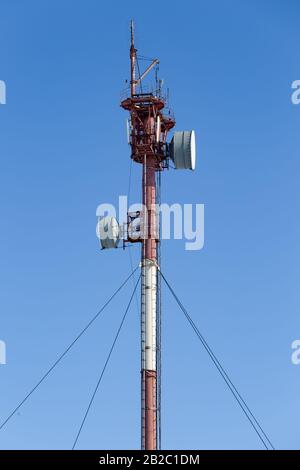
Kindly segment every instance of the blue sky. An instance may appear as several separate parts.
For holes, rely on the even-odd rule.
[[[178,129],[196,129],[198,154],[197,172],[166,172],[163,176],[163,202],[205,203],[205,248],[197,252],[185,252],[183,240],[163,242],[162,267],[168,278],[278,449],[298,448],[300,367],[291,364],[291,342],[300,338],[299,301],[299,141],[300,107],[291,104],[291,83],[299,77],[299,3],[295,0],[236,1],[132,2],[0,0],[0,78],[7,84],[7,104],[0,107],[0,204],[1,216],[0,271],[0,339],[7,343],[7,365],[0,367],[1,389],[0,414],[2,421],[131,270],[128,253],[121,250],[100,252],[95,235],[96,206],[103,202],[116,203],[119,195],[127,193],[130,161],[125,129],[126,114],[119,106],[120,92],[128,75],[129,19],[135,18],[137,47],[142,55],[160,58],[160,72],[169,89]],[[163,448],[236,449],[262,448],[257,438],[168,293],[163,291]],[[66,449],[71,448],[91,392],[97,379],[132,289],[130,284],[49,378],[0,433],[0,449]],[[118,449],[139,448],[139,326],[137,309],[134,303],[82,434],[77,448]],[[133,168],[132,197],[139,196],[140,167]],[[134,264],[138,264],[139,248],[132,249]]]

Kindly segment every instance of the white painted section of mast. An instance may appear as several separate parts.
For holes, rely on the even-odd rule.
[[[146,370],[155,371],[156,369],[156,309],[157,287],[157,270],[156,263],[153,261],[145,258],[142,262],[142,307],[141,311],[142,331],[142,369]]]

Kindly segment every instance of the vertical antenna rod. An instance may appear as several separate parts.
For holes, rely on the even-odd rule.
[[[135,93],[135,89],[136,83],[135,78],[135,74],[136,54],[136,50],[134,46],[134,23],[132,19],[131,21],[130,27],[131,35],[131,43],[130,52],[131,72],[131,78],[130,82],[131,92],[131,98]]]

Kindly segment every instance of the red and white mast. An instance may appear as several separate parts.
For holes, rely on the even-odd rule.
[[[141,340],[142,362],[141,378],[142,384],[142,447],[148,450],[157,449],[157,378],[156,355],[158,348],[156,333],[157,325],[157,245],[158,241],[156,231],[157,227],[155,161],[153,156],[146,156],[143,166],[143,205],[145,209],[143,228],[145,235],[142,246],[141,309]],[[146,122],[146,126],[151,126],[153,117],[149,117]]]
[[[167,143],[168,132],[175,126],[175,120],[169,113],[165,114],[166,101],[161,92],[160,81],[155,78],[155,87],[151,89],[142,87],[142,81],[159,62],[157,59],[151,60],[144,72],[140,74],[137,52],[135,48],[133,22],[131,23],[130,68],[130,90],[125,90],[128,94],[126,98],[121,101],[121,107],[130,112],[129,135],[129,141],[131,148],[131,157],[134,162],[141,164],[142,170],[142,196],[143,210],[127,214],[127,236],[124,241],[124,230],[120,229],[118,223],[114,217],[102,217],[99,221],[98,228],[102,249],[111,248],[116,248],[121,237],[125,246],[127,242],[133,243],[137,242],[141,243],[141,400],[141,445],[144,450],[157,450],[160,446],[160,421],[161,347],[160,276],[158,276],[160,257],[160,241],[159,218],[157,212],[157,205],[160,201],[157,195],[156,180],[160,181],[160,172],[169,167],[169,159],[173,161],[175,169],[195,169],[195,131],[185,131],[175,132],[171,142]],[[160,183],[158,187],[160,194]]]
[[[148,73],[159,61],[153,60],[143,74],[136,79],[137,50],[135,50],[133,21],[131,23],[130,68],[131,72],[130,89],[130,96],[121,102],[121,106],[130,112],[130,134],[131,158],[142,165],[142,193],[143,211],[141,215],[141,235],[139,239],[135,238],[131,240],[129,232],[128,239],[133,242],[139,241],[142,245],[141,254],[141,358],[141,445],[144,450],[156,450],[158,446],[158,423],[160,410],[158,406],[158,384],[160,380],[157,364],[157,353],[160,347],[157,340],[157,313],[158,284],[157,280],[159,231],[156,207],[157,200],[156,191],[156,172],[163,170],[166,165],[166,141],[167,133],[175,124],[175,120],[161,113],[166,103],[157,90],[145,93],[137,93],[137,88]]]

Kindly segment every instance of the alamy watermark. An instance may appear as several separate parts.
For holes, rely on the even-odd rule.
[[[185,240],[185,249],[189,251],[201,250],[204,245],[204,204],[183,204],[175,203],[171,205],[165,204],[153,204],[150,214],[142,204],[131,204],[129,208],[127,196],[119,196],[118,210],[113,204],[105,203],[101,204],[97,207],[96,216],[100,219],[107,216],[116,218],[121,228],[126,226],[127,230],[120,230],[120,238],[124,240],[128,235],[129,230],[132,237],[140,238],[144,239],[147,238],[147,231],[142,228],[149,226],[148,217],[152,217],[152,226],[156,234],[160,233],[160,239],[165,240],[170,239]],[[128,214],[135,214],[135,218],[128,227]],[[98,223],[96,231],[98,238],[100,238]],[[110,238],[111,235],[108,230],[104,237]]]
[[[5,105],[6,103],[6,85],[4,81],[2,80],[0,80],[0,105]]]
[[[299,105],[300,103],[300,80],[295,80],[294,82],[293,80],[291,87],[294,91],[293,91],[291,96],[291,100],[294,105]]]
[[[291,357],[291,361],[293,365],[300,365],[300,339],[298,340],[294,340],[291,345],[291,347],[293,351]]]
[[[0,340],[0,365],[5,365],[6,363],[6,343],[4,341]]]

